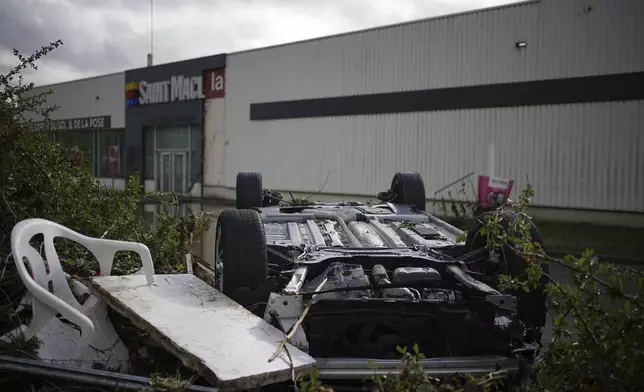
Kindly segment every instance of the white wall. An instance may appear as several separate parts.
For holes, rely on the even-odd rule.
[[[536,63],[537,77],[542,79],[644,71],[644,1],[640,0],[541,0],[539,7],[539,21]]]
[[[230,107],[246,114],[246,107],[236,103],[276,101],[489,84],[640,71],[644,68],[644,0],[543,0],[515,4],[456,15],[436,18],[297,43],[230,54],[227,58]],[[519,50],[514,46],[517,41],[526,41],[527,48]]]
[[[226,142],[225,113],[226,107],[225,102],[225,98],[215,98],[205,100],[204,105],[204,121],[205,125],[204,142],[204,160],[203,191],[204,197],[211,197],[216,196],[210,193],[213,187],[223,186],[225,183],[225,174],[224,170],[225,164]]]
[[[31,92],[35,94],[49,90],[53,93],[47,96],[47,105],[58,105],[59,109],[50,114],[51,119],[61,119],[107,115],[111,115],[111,128],[121,129],[125,127],[125,72],[118,73],[35,88]],[[34,120],[40,120],[34,116]]]
[[[535,51],[519,51],[514,47],[517,40],[536,40],[538,21],[538,3],[531,2],[490,10],[382,28],[288,45],[231,54],[227,57],[228,90],[229,108],[247,114],[247,108],[236,103],[256,102],[352,95],[497,83],[535,79]]]
[[[644,101],[635,102],[430,112],[258,122],[251,122],[243,129],[228,132],[230,142],[226,157],[226,184],[233,187],[237,171],[263,171],[265,186],[281,190],[316,191],[324,183],[327,173],[331,172],[324,191],[330,193],[372,195],[387,188],[391,177],[395,171],[418,171],[424,175],[428,197],[447,184],[472,171],[477,174],[486,174],[488,166],[488,144],[495,143],[495,174],[517,180],[516,190],[525,187],[527,175],[537,192],[534,203],[538,205],[574,208],[644,211],[644,108]]]

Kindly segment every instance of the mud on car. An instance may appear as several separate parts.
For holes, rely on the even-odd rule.
[[[426,358],[422,364],[430,375],[447,376],[459,373],[483,375],[503,367],[512,375],[519,372],[521,358],[531,358],[539,349],[542,328],[545,324],[545,296],[542,288],[525,292],[505,292],[498,289],[498,274],[520,275],[525,267],[525,260],[509,247],[498,250],[499,259],[493,262],[479,223],[473,225],[463,242],[461,230],[425,211],[426,195],[422,177],[417,173],[396,173],[388,190],[379,194],[376,203],[342,202],[286,202],[279,194],[263,188],[261,173],[239,173],[237,177],[237,208],[223,211],[216,225],[215,268],[218,289],[274,326],[292,335],[291,344],[315,357],[322,379],[357,379],[400,366],[398,348],[417,345]],[[503,211],[502,220],[506,228],[515,215]],[[538,230],[532,225],[532,240],[541,243]]]

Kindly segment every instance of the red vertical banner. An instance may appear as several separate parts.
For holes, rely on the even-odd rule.
[[[120,151],[118,145],[110,145],[108,151],[108,156],[109,172],[111,177],[115,177],[120,175]]]
[[[225,97],[225,68],[206,70],[204,74],[205,81],[204,86],[205,86],[205,90],[204,94],[206,99],[223,98]]]

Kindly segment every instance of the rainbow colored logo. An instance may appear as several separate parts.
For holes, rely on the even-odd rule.
[[[126,105],[127,107],[140,105],[140,101],[139,99],[140,95],[139,90],[139,82],[131,82],[126,84]]]

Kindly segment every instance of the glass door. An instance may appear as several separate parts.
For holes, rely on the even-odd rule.
[[[160,192],[173,192],[179,194],[184,194],[186,191],[187,169],[187,156],[185,152],[159,152],[159,169],[158,188]]]
[[[184,194],[186,191],[187,169],[187,158],[185,152],[176,152],[172,154],[173,160],[172,164],[173,170],[173,192],[180,194]]]

